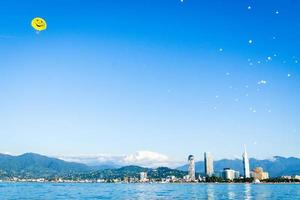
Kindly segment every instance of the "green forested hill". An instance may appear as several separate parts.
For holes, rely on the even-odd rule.
[[[2,154],[0,154],[0,177],[6,176],[11,177],[11,176],[26,177],[45,177],[58,176],[81,172],[86,172],[90,170],[90,168],[83,164],[68,162],[59,159],[53,158],[48,157],[37,154],[32,153],[28,153],[18,156],[13,156]]]

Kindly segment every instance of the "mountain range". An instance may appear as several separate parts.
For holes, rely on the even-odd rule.
[[[0,177],[13,177],[11,176],[28,178],[35,177],[43,177],[60,176],[68,174],[83,172],[87,172],[91,170],[91,168],[83,164],[71,162],[67,162],[56,158],[52,158],[37,154],[31,153],[26,153],[19,156],[13,156],[4,154],[0,154]]]
[[[253,158],[249,158],[250,164],[250,169],[254,169],[256,167],[262,167],[265,171],[269,173],[270,177],[276,177],[284,175],[295,175],[300,174],[300,160],[299,158],[291,157],[287,158],[278,156],[276,156],[271,159],[266,159],[260,160]],[[214,161],[214,170],[217,171],[222,171],[224,167],[225,168],[228,167],[238,171],[243,172],[243,165],[242,160],[236,159],[231,160],[229,159],[221,159],[223,160]],[[204,171],[204,164],[203,160],[195,163],[195,166],[196,172],[203,173]],[[177,168],[178,170],[187,171],[189,165],[185,165]]]
[[[119,166],[107,165],[89,166],[81,163],[69,162],[59,159],[32,153],[27,153],[17,156],[13,156],[4,154],[0,154],[0,178],[11,177],[33,178],[67,176],[75,176],[80,175],[84,177],[95,178],[109,178],[129,176],[137,177],[140,171],[147,171],[150,177],[163,177],[169,175],[174,175],[181,177],[187,173],[188,166],[186,165],[173,169],[165,167],[151,168],[147,168],[136,166]],[[300,175],[300,159],[293,157],[286,158],[278,156],[276,156],[271,159],[260,160],[252,158],[250,160],[250,168],[261,167],[270,174],[271,177],[276,177],[284,175]],[[221,171],[223,168],[228,167],[242,172],[243,166],[241,160],[236,159],[232,160],[228,159],[224,159],[213,162],[215,171]],[[203,161],[196,162],[196,172],[200,173],[204,173],[204,165]]]

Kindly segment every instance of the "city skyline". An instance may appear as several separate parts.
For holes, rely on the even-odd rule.
[[[300,2],[291,0],[265,1],[216,1],[202,2],[195,0],[140,1],[136,0],[122,1],[118,0],[74,2],[41,0],[39,4],[43,9],[36,9],[34,0],[24,1],[11,0],[3,2],[0,7],[0,55],[0,91],[2,95],[0,99],[0,153],[21,154],[27,152],[32,152],[59,157],[74,157],[99,155],[137,162],[140,158],[146,163],[173,163],[185,161],[187,155],[193,154],[197,158],[203,158],[203,152],[213,152],[214,159],[231,158],[240,158],[241,145],[246,144],[249,155],[258,159],[269,158],[273,156],[299,157],[300,103],[299,87],[300,35],[299,10]],[[31,26],[31,20],[39,16],[47,21],[47,29],[38,34]]]
[[[204,171],[196,171],[196,164],[194,155],[189,155],[187,161],[187,170],[186,174],[182,178],[183,181],[188,182],[197,182],[199,181],[214,182],[222,180],[233,181],[238,181],[242,179],[245,181],[249,181],[252,177],[255,182],[264,181],[269,179],[269,173],[265,171],[262,166],[254,165],[250,170],[250,164],[245,145],[244,147],[244,151],[242,155],[242,160],[239,161],[243,163],[243,167],[242,169],[244,173],[241,175],[240,171],[236,170],[236,166],[234,167],[235,169],[229,167],[233,164],[226,162],[225,166],[223,163],[223,169],[214,171],[214,161],[211,152],[204,152],[204,162],[202,163]],[[141,166],[133,165],[129,163],[127,166],[114,166],[113,163],[101,166],[108,169],[113,169],[125,167],[137,168],[141,169]],[[147,171],[150,169],[144,168],[146,170],[139,173],[140,178],[139,181],[144,183],[150,181],[147,176]],[[35,160],[38,156],[41,159],[54,159],[37,154],[28,153],[21,156],[25,157],[35,157]],[[174,176],[169,176],[169,180],[176,181],[178,177]],[[155,170],[166,168],[166,166],[161,165],[156,168],[151,168]],[[96,167],[96,166],[100,167],[101,165],[94,164],[90,166]],[[184,171],[178,167],[173,169]],[[79,164],[73,161],[69,164]],[[127,176],[126,182],[130,182]],[[59,159],[55,159],[54,158],[55,162],[59,161]],[[88,165],[85,166],[88,168]]]

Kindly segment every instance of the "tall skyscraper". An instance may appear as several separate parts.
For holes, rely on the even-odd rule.
[[[244,178],[250,178],[250,172],[249,161],[248,156],[246,150],[246,146],[244,147],[243,160],[243,164],[244,174]]]
[[[213,163],[213,159],[212,155],[208,152],[205,152],[204,155],[204,163],[205,175],[209,177],[211,177],[212,176],[214,172]]]
[[[188,173],[190,181],[195,181],[195,162],[194,157],[193,155],[189,155],[188,158],[189,167],[188,168]]]

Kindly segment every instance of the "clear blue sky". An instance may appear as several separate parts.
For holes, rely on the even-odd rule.
[[[1,137],[0,152],[10,152],[16,154],[27,152],[35,152],[51,155],[98,154],[126,154],[141,150],[156,151],[176,159],[185,159],[189,153],[201,157],[204,151],[210,151],[217,158],[240,156],[243,149],[243,143],[247,145],[250,156],[261,158],[277,155],[300,157],[299,145],[300,139],[300,67],[300,12],[300,2],[295,0],[253,0],[249,1],[223,0],[206,1],[192,0],[136,0],[65,1],[52,0],[28,1],[5,0],[0,5],[0,130]],[[30,26],[31,19],[37,16],[45,18],[48,24],[48,29],[38,34]]]

